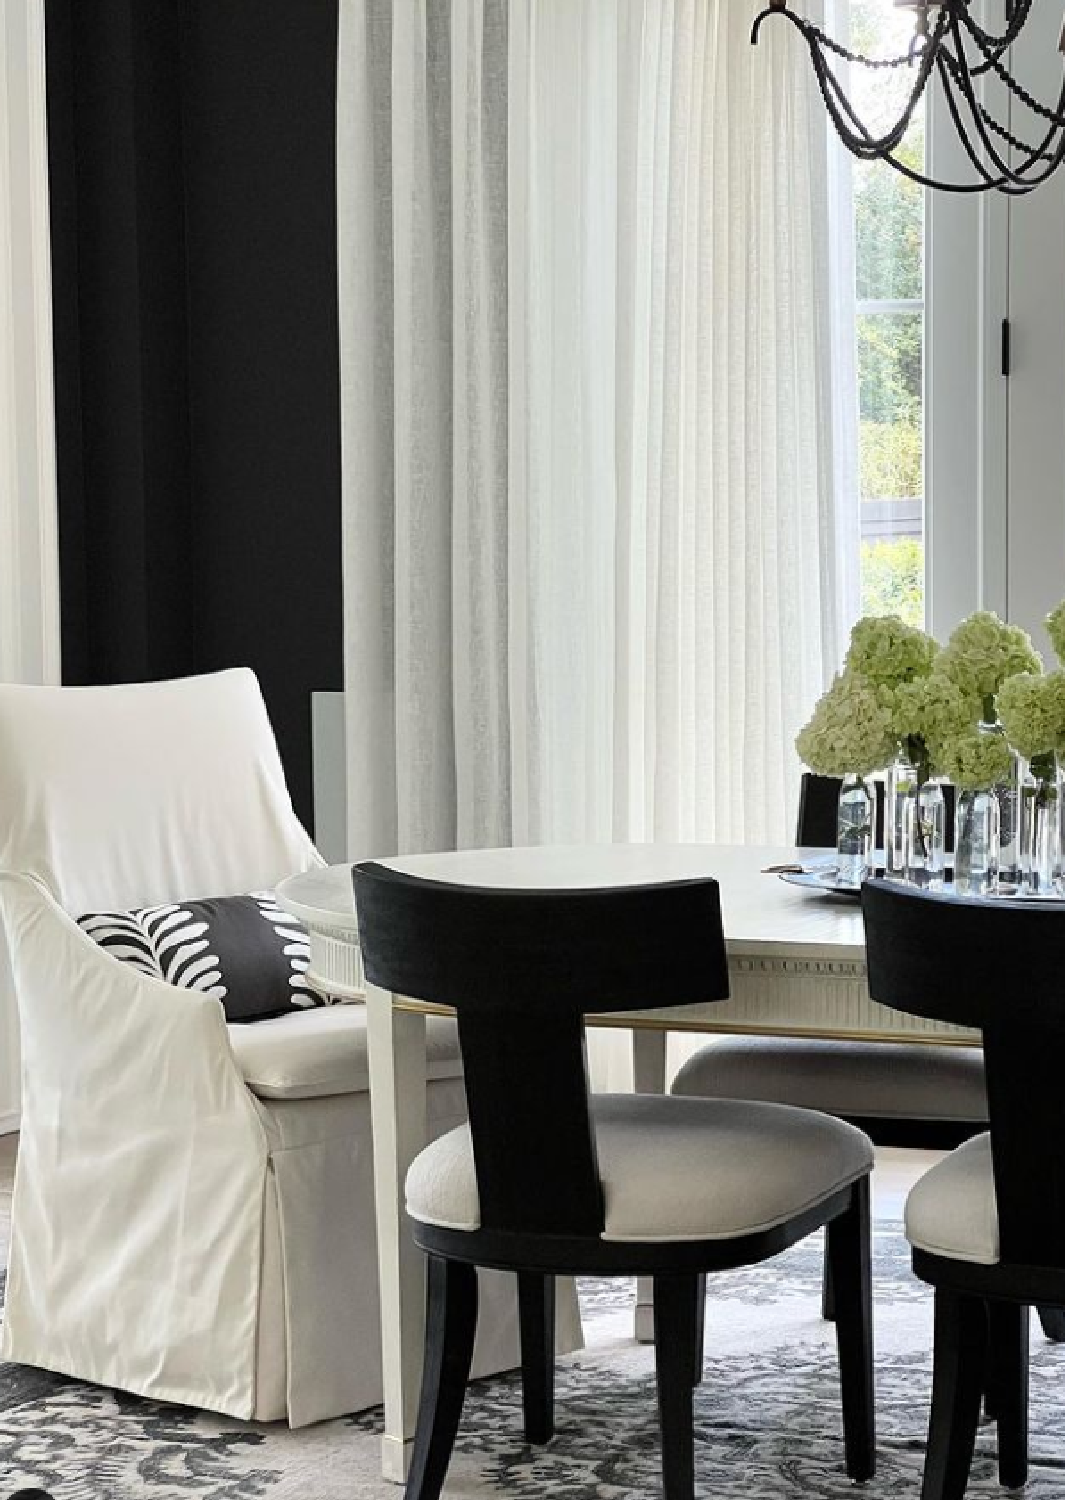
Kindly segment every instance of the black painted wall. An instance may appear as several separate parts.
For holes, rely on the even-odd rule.
[[[311,817],[310,692],[342,685],[341,539],[335,213],[336,0],[46,0],[64,674],[73,683],[143,680],[247,663],[260,675],[298,811]]]

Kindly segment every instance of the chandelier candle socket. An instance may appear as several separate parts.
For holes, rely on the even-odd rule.
[[[1011,49],[1031,17],[1034,0],[1012,0],[1004,6],[1005,21],[1001,32],[989,31],[979,24],[971,0],[896,0],[897,7],[914,13],[914,36],[907,50],[899,56],[873,59],[853,50],[798,13],[786,0],[771,0],[753,22],[752,43],[757,45],[763,24],[769,16],[786,18],[804,39],[828,115],[843,145],[861,161],[881,160],[921,185],[961,194],[997,190],[1010,196],[1028,193],[1051,177],[1065,160],[1065,71],[1059,95],[1049,103],[1036,98],[1012,72]],[[900,151],[924,92],[936,88],[968,163],[969,175],[960,181],[933,177],[906,161]],[[895,118],[879,133],[861,119],[843,84],[851,65],[907,78]],[[1065,27],[1057,47],[1065,53]]]

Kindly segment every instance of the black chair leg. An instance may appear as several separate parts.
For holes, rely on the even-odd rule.
[[[554,1430],[555,1292],[555,1277],[534,1272],[518,1272],[519,1314],[525,1439],[529,1444],[544,1444],[552,1438]]]
[[[411,1467],[404,1500],[438,1500],[448,1468],[468,1383],[476,1328],[478,1299],[477,1272],[473,1266],[432,1256],[428,1257],[428,1296],[425,1361]]]
[[[704,1350],[705,1342],[705,1323],[707,1284],[707,1276],[703,1274],[697,1277],[697,1296],[693,1372],[693,1386],[701,1385],[703,1375]]]
[[[827,1225],[827,1250],[834,1296],[836,1333],[841,1380],[846,1469],[851,1480],[862,1481],[872,1478],[876,1468],[873,1351],[870,1211],[869,1178],[865,1176],[853,1185],[849,1209]]]
[[[823,1265],[822,1288],[822,1318],[826,1321],[834,1322],[836,1317],[834,1291],[832,1278],[831,1261],[828,1242],[826,1237]]]
[[[1065,1308],[1059,1307],[1039,1306],[1038,1311],[1039,1318],[1045,1337],[1050,1341],[1056,1343],[1065,1343]]]
[[[1007,1488],[1019,1488],[1026,1482],[1028,1467],[1028,1397],[1029,1311],[1026,1306],[992,1301],[988,1304],[990,1399],[988,1404],[997,1421],[1000,1483]]]
[[[935,1295],[935,1316],[933,1385],[922,1500],[963,1500],[970,1471],[979,1416],[988,1344],[988,1316],[984,1301],[937,1287]]]
[[[694,1440],[692,1371],[695,1355],[699,1275],[655,1275],[653,1284],[654,1304],[655,1353],[662,1450],[664,1500],[694,1500]]]

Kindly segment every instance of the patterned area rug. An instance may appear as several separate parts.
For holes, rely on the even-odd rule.
[[[0,1500],[22,1487],[45,1489],[57,1500],[381,1500],[397,1500],[400,1491],[379,1479],[376,1412],[297,1431],[250,1425],[138,1399],[14,1365],[0,1365]],[[821,1237],[816,1237],[761,1268],[719,1276],[710,1284],[704,1381],[697,1393],[697,1483],[701,1498],[842,1500],[856,1493],[843,1473],[838,1381],[832,1332],[819,1318]],[[520,1387],[514,1376],[479,1382],[469,1394],[446,1495],[457,1500],[512,1496],[517,1500],[643,1500],[661,1493],[652,1351],[630,1343],[632,1283],[591,1281],[581,1284],[589,1347],[559,1362],[556,1438],[544,1449],[530,1449],[521,1442]],[[915,1500],[919,1493],[930,1374],[931,1305],[928,1290],[913,1280],[898,1225],[877,1227],[875,1260],[879,1445],[878,1477],[863,1490],[868,1500]],[[1032,1405],[1032,1474],[1027,1493],[1032,1500],[1065,1494],[1065,1352],[1047,1344],[1033,1324]],[[1000,1494],[994,1468],[994,1429],[982,1429],[969,1495],[975,1500]]]

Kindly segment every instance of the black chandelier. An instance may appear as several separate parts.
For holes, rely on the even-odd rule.
[[[984,29],[973,16],[970,0],[895,0],[896,6],[915,11],[915,37],[906,55],[890,58],[869,58],[852,51],[791,9],[787,0],[771,0],[754,21],[751,43],[757,43],[762,23],[776,14],[792,22],[806,42],[823,99],[835,129],[846,148],[863,161],[881,160],[923,186],[964,193],[998,190],[1009,195],[1025,194],[1047,180],[1065,160],[1065,80],[1055,105],[1047,107],[1020,84],[1009,71],[1009,50],[1028,20],[1034,0],[1007,0],[1006,28],[998,35]],[[938,81],[951,121],[975,175],[965,181],[935,180],[901,158],[898,152],[920,99],[933,77]],[[850,64],[874,70],[912,69],[912,86],[896,120],[880,135],[861,121],[838,76],[840,66]],[[1028,141],[1014,133],[1014,121],[997,118],[978,93],[984,79],[995,79],[1026,109]],[[1058,47],[1065,53],[1065,29]]]

